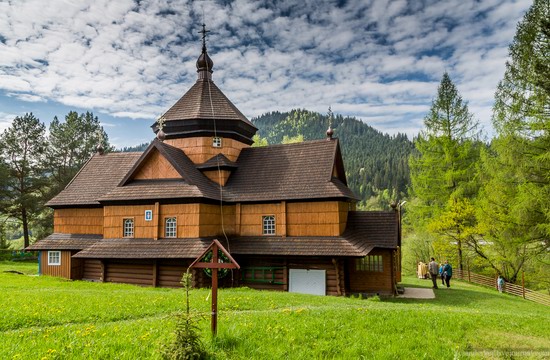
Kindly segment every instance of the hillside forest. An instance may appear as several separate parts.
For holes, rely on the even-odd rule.
[[[413,140],[402,134],[390,135],[381,133],[357,118],[328,113],[322,114],[302,109],[264,114],[252,120],[258,128],[254,146],[324,139],[329,125],[340,142],[349,186],[359,198],[357,208],[361,210],[390,210],[390,204],[395,202],[402,213],[404,226],[403,265],[405,272],[413,273],[418,261],[427,261],[432,256],[441,261],[448,259],[456,269],[466,269],[492,276],[500,275],[510,282],[524,282],[532,288],[550,292],[550,106],[550,9],[545,0],[536,0],[518,25],[510,47],[505,73],[496,90],[492,119],[494,135],[489,141],[483,132],[449,73],[443,74],[429,110],[425,115],[423,129]],[[97,150],[98,142],[104,151],[142,151],[148,144],[116,150],[110,146],[107,136],[95,114],[70,112],[61,120],[54,118],[47,132],[45,125],[31,113],[16,117],[9,128],[0,135],[0,248],[20,249],[52,232],[52,211],[43,205],[66,186],[78,171]]]

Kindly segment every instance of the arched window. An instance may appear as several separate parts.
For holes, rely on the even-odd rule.
[[[262,218],[263,222],[263,235],[275,235],[275,216],[271,215],[267,216],[263,216]]]
[[[169,218],[165,218],[165,237],[168,238],[173,238],[177,237],[177,224],[176,217],[167,217]]]
[[[123,220],[123,237],[134,237],[134,219],[131,218],[127,218]]]

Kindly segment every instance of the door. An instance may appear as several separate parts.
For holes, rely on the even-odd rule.
[[[317,295],[326,295],[326,270],[293,269],[289,269],[289,292]]]

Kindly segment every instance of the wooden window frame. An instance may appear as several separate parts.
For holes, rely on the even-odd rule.
[[[383,255],[378,254],[376,255],[368,255],[355,261],[355,270],[365,272],[372,272],[379,273],[384,272],[384,264]]]
[[[265,215],[263,216],[262,217],[262,235],[271,236],[276,235],[276,219],[275,215]],[[271,220],[272,217],[272,224],[267,221]]]
[[[134,238],[135,236],[135,221],[133,217],[125,217],[127,218],[123,218],[123,230],[122,237],[125,238]],[[131,220],[132,224],[132,234],[130,235],[125,235],[126,233],[126,222],[127,220]]]
[[[215,137],[212,137],[212,147],[217,148],[222,148],[223,146],[223,142],[222,137],[217,136],[213,136]]]
[[[177,217],[175,216],[167,216],[165,217],[164,218],[164,237],[167,238],[177,238]],[[168,221],[173,219],[174,221],[174,225],[173,232],[174,230],[174,235],[168,235]]]
[[[61,264],[61,251],[49,251],[47,252],[48,260],[48,266],[60,266]],[[57,256],[57,262],[53,262],[52,259],[54,254],[58,255]]]

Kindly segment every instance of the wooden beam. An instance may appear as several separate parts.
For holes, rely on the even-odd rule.
[[[286,237],[287,235],[287,222],[286,205],[286,201],[282,201],[281,204],[281,227],[282,231],[281,235],[282,237]]]
[[[105,268],[105,264],[104,260],[100,260],[101,267],[101,271],[100,280],[101,282],[105,282],[106,279],[105,278],[106,273]]]
[[[155,222],[154,229],[154,240],[158,240],[159,236],[159,225],[161,220],[160,217],[159,206],[159,202],[155,202],[155,206],[153,216],[153,221]]]
[[[154,260],[153,265],[153,272],[152,285],[153,287],[157,287],[158,285],[158,261],[156,260]]]
[[[332,262],[335,268],[336,274],[336,281],[337,295],[340,296],[342,295],[341,286],[340,275],[338,259],[334,258],[333,257]]]

